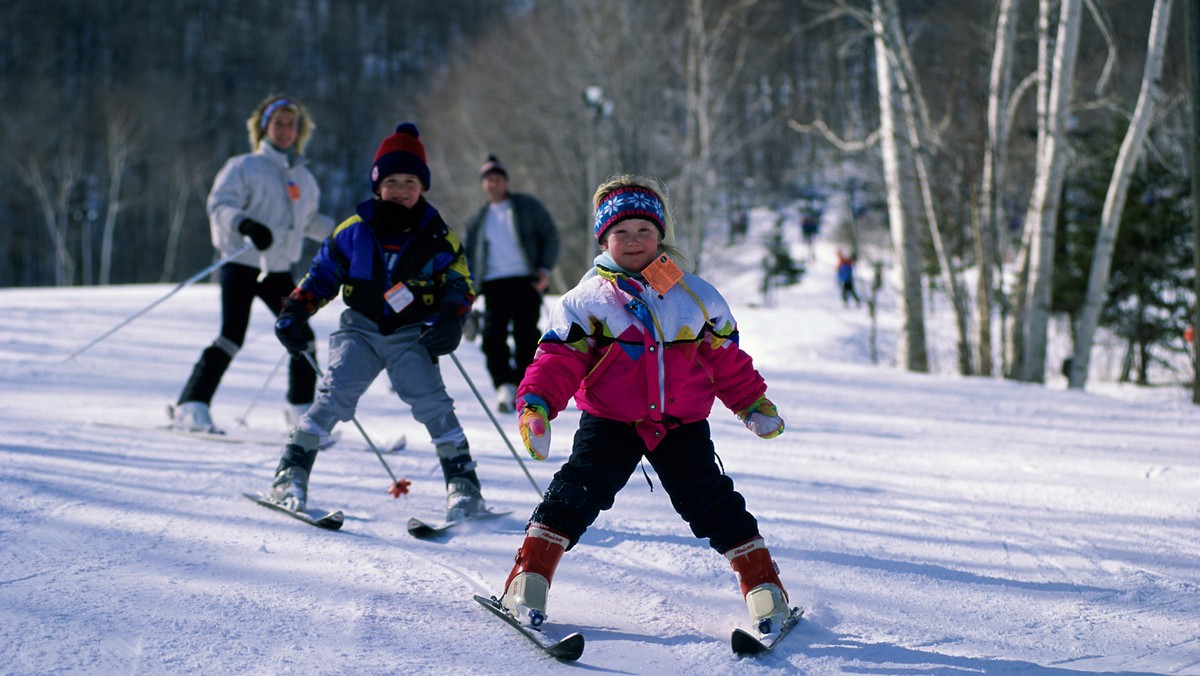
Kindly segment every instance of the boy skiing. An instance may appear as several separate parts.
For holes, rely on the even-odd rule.
[[[358,204],[355,215],[341,223],[324,243],[306,275],[286,301],[275,327],[278,338],[292,353],[307,351],[312,334],[306,320],[341,291],[347,308],[330,340],[330,365],[312,406],[301,418],[282,454],[267,498],[296,511],[305,509],[309,477],[319,448],[336,422],[351,420],[359,399],[382,370],[386,370],[395,392],[429,433],[443,469],[447,493],[447,521],[462,520],[486,509],[466,436],[455,414],[453,401],[446,392],[436,358],[453,352],[461,340],[463,320],[476,294],[460,240],[423,196],[430,186],[430,174],[417,126],[407,122],[382,141],[371,170],[370,183],[375,197]]]

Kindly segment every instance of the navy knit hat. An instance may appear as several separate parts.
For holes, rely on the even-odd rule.
[[[618,222],[629,219],[641,219],[649,221],[657,227],[661,236],[665,236],[666,224],[665,207],[659,196],[648,188],[638,185],[629,185],[615,190],[606,196],[596,207],[594,218],[594,233],[597,240],[602,241],[607,230]]]
[[[495,155],[489,155],[480,170],[480,180],[493,173],[499,173],[507,179],[508,175],[506,169]]]
[[[382,141],[376,154],[374,163],[371,170],[370,181],[372,192],[378,194],[380,181],[391,174],[402,173],[417,175],[427,192],[430,187],[430,172],[426,162],[425,150],[419,138],[419,132],[415,124],[406,122],[396,127],[395,133],[389,136]]]

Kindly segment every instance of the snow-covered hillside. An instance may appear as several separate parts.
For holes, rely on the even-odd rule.
[[[587,634],[587,651],[576,665],[556,664],[470,601],[471,594],[498,594],[537,494],[451,361],[442,362],[445,377],[471,441],[488,500],[513,516],[463,530],[438,543],[414,540],[404,532],[408,516],[438,517],[445,499],[434,449],[380,380],[361,402],[357,420],[381,444],[406,435],[408,450],[386,457],[394,472],[413,481],[413,494],[398,500],[387,496],[388,476],[352,426],[343,426],[341,442],[318,458],[311,485],[311,503],[347,511],[341,532],[320,531],[252,504],[240,492],[266,489],[284,437],[282,373],[251,406],[282,353],[264,309],[257,308],[248,340],[214,401],[214,417],[235,435],[268,439],[265,443],[222,443],[154,431],[217,325],[217,288],[207,284],[190,287],[69,364],[63,357],[171,289],[167,286],[0,290],[0,671],[7,673],[423,673],[858,674],[1143,672],[1200,674],[1200,412],[1178,391],[1136,392],[1106,386],[1084,393],[1001,381],[903,373],[888,366],[895,322],[887,309],[881,327],[882,366],[869,364],[866,309],[843,307],[835,289],[830,247],[822,246],[802,284],[778,291],[767,307],[753,293],[758,277],[716,265],[714,279],[736,306],[745,348],[754,356],[788,425],[782,438],[760,441],[721,408],[711,417],[718,454],[757,517],[794,602],[806,609],[805,620],[772,655],[755,661],[731,656],[727,637],[746,614],[725,559],[692,537],[663,494],[637,474],[559,568],[551,596],[551,621]],[[569,410],[556,421],[551,459],[526,465],[543,488],[566,455],[578,413]],[[457,353],[473,382],[488,390],[479,345],[464,343]],[[313,320],[319,337],[327,338],[340,308],[331,305]],[[514,421],[504,419],[507,437],[518,445]]]

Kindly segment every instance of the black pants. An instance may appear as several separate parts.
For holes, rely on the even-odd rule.
[[[541,335],[537,325],[542,301],[541,295],[532,285],[534,277],[513,277],[483,282],[481,289],[485,299],[485,318],[482,333],[482,349],[485,355],[487,369],[496,387],[505,384],[519,384],[534,356]],[[510,351],[508,340],[511,331],[515,350]]]
[[[756,518],[747,511],[743,497],[734,489],[733,481],[718,468],[707,420],[686,424],[670,430],[654,451],[649,452],[631,424],[604,419],[583,412],[570,458],[555,475],[541,502],[534,511],[530,522],[543,524],[566,535],[573,546],[602,511],[612,507],[616,495],[624,486],[643,457],[651,464],[676,510],[690,526],[695,537],[708,539],[710,546],[721,553],[759,534]]]
[[[180,395],[178,402],[196,401],[210,403],[221,380],[236,352],[243,344],[248,327],[253,301],[256,297],[264,301],[274,315],[278,315],[286,298],[296,286],[292,276],[289,272],[267,273],[260,281],[258,268],[228,262],[218,270],[218,279],[221,287],[222,319],[219,339],[203,351]],[[292,356],[289,365],[289,385],[287,400],[294,404],[307,404],[313,402],[316,382],[316,374],[303,356]]]

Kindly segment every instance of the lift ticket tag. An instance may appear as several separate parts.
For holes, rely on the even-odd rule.
[[[414,300],[414,295],[402,282],[398,282],[397,284],[385,292],[384,296],[386,301],[396,312],[400,312]]]
[[[661,254],[648,265],[642,272],[643,278],[661,295],[665,295],[667,291],[683,278],[683,272],[667,254]]]

